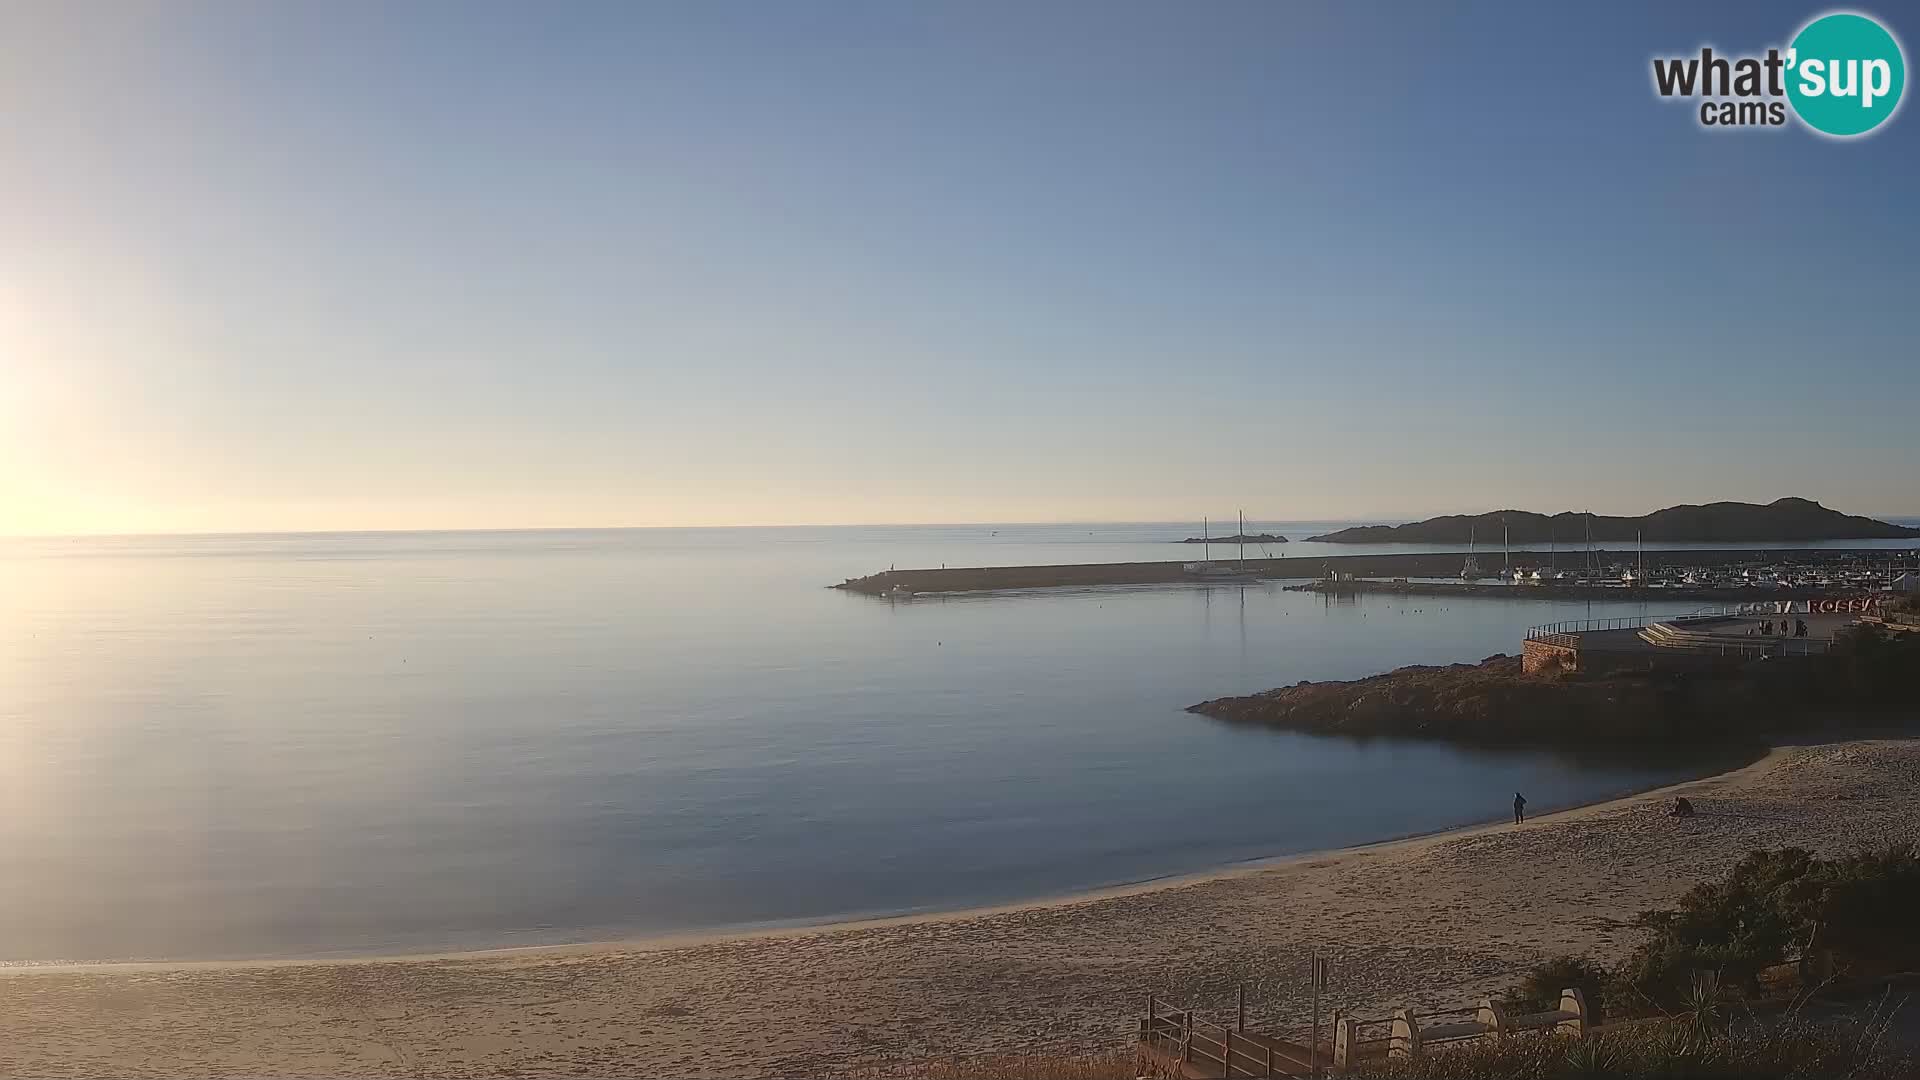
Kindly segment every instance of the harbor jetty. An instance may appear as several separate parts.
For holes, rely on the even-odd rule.
[[[1614,582],[1609,584],[1534,584],[1520,585],[1499,581],[1445,581],[1339,577],[1307,580],[1283,586],[1289,591],[1316,592],[1333,595],[1371,594],[1513,598],[1536,600],[1588,600],[1598,598],[1620,598],[1612,594],[1638,596],[1644,593],[1665,600],[1740,602],[1760,600],[1798,600],[1823,599],[1854,595],[1860,590],[1835,586],[1778,587],[1767,589],[1707,585],[1691,586],[1643,585]]]
[[[829,587],[876,596],[1060,588],[1196,583],[1203,581],[1181,561],[889,570],[845,581]],[[1233,560],[1231,564],[1258,578],[1295,580],[1386,579],[1385,586],[1401,585],[1393,579],[1458,578],[1470,551],[1459,551],[1307,556]],[[1882,549],[1783,549],[1750,549],[1584,550],[1574,554],[1591,565],[1623,564],[1654,572],[1668,567],[1718,567],[1789,561],[1804,565],[1885,564],[1895,553]],[[1545,566],[1555,556],[1549,551],[1514,549],[1506,557],[1515,566]],[[1487,593],[1549,599],[1540,586],[1482,585]],[[1597,586],[1567,587],[1575,596],[1589,597],[1599,590]],[[1739,597],[1751,600],[1759,590],[1742,589]],[[1678,599],[1682,590],[1654,590]],[[1563,550],[1557,556],[1564,562],[1574,556]],[[1901,562],[1912,562],[1902,551]]]

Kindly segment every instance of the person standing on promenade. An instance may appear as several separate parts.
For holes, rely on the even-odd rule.
[[[1513,799],[1514,821],[1516,825],[1524,822],[1524,810],[1527,800],[1518,792],[1516,792]]]

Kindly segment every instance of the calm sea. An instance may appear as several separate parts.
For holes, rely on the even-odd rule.
[[[1515,650],[1526,625],[1574,617],[1641,613],[1639,606],[1373,597],[1341,604],[1267,585],[1098,590],[887,602],[822,587],[886,567],[1184,558],[1188,525],[1006,526],[224,536],[0,542],[0,960],[16,962],[377,953],[527,945],[933,909],[1029,898],[1499,818],[1518,789],[1541,811],[1677,779],[1689,766],[1655,760],[1595,762],[1542,753],[1488,753],[1393,741],[1361,743],[1230,728],[1181,711],[1202,698]],[[1298,536],[1332,525],[1249,522]]]

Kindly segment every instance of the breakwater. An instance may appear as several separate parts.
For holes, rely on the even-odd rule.
[[[1465,581],[1415,581],[1358,578],[1334,580],[1316,579],[1286,586],[1288,590],[1343,594],[1389,594],[1435,596],[1489,596],[1538,600],[1647,599],[1715,601],[1733,603],[1766,600],[1825,599],[1858,594],[1858,588],[1781,588],[1767,589],[1702,586],[1551,585],[1515,584]]]
[[[830,587],[880,596],[900,590],[916,593],[932,593],[1197,582],[1205,580],[1185,571],[1183,561],[890,570],[846,581]],[[1460,551],[1286,557],[1244,560],[1247,573],[1263,578],[1305,580],[1337,574],[1366,578],[1448,577],[1458,575],[1468,552]],[[1788,561],[1809,565],[1842,563],[1867,559],[1884,562],[1889,553],[1883,549],[1783,549],[1737,549],[1603,550],[1557,553],[1561,563],[1590,560],[1597,565],[1639,563],[1650,571],[1666,567],[1713,567]],[[1513,550],[1509,560],[1516,566],[1544,565],[1552,555],[1544,551]],[[1478,556],[1491,572],[1498,573],[1500,554],[1481,551]],[[1573,594],[1582,598],[1604,590],[1586,586]],[[1215,566],[1238,566],[1234,559],[1218,559]],[[1753,598],[1757,590],[1738,590],[1742,598]],[[1527,586],[1528,595],[1546,596]]]

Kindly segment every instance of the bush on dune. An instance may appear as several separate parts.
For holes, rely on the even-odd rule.
[[[1643,912],[1636,922],[1648,935],[1620,966],[1609,970],[1588,957],[1560,956],[1534,967],[1506,995],[1512,1014],[1556,1008],[1563,988],[1579,987],[1602,1024],[1613,1024],[1580,1041],[1538,1033],[1443,1047],[1414,1059],[1375,1063],[1349,1075],[1409,1080],[1555,1080],[1602,1076],[1624,1080],[1810,1080],[1821,1077],[1887,1080],[1920,1076],[1920,1063],[1886,1036],[1892,1016],[1883,1009],[1864,1019],[1813,1023],[1795,1010],[1763,1020],[1740,1001],[1761,996],[1763,972],[1815,950],[1832,950],[1842,971],[1873,975],[1920,968],[1920,847],[1910,843],[1868,848],[1827,860],[1797,847],[1751,853],[1724,876],[1690,888],[1671,910]],[[851,1080],[1127,1080],[1142,1067],[1131,1052],[1091,1055],[1024,1053],[872,1064],[841,1074]]]
[[[1758,993],[1761,971],[1818,949],[1830,949],[1842,969],[1868,974],[1902,970],[1920,962],[1920,924],[1912,916],[1920,910],[1920,851],[1912,844],[1895,844],[1877,849],[1864,848],[1838,859],[1820,859],[1797,847],[1751,853],[1720,880],[1698,884],[1682,896],[1676,909],[1642,913],[1636,923],[1651,933],[1614,974],[1608,1000],[1638,1003],[1638,1012],[1683,1007],[1697,972],[1713,972],[1729,989],[1750,996]]]
[[[1519,985],[1509,989],[1504,999],[1510,1013],[1526,1014],[1550,1011],[1558,1008],[1563,989],[1576,988],[1581,990],[1593,1015],[1593,1023],[1604,1023],[1604,1002],[1610,975],[1604,967],[1591,958],[1563,955],[1529,969]]]
[[[1818,1024],[1792,1019],[1772,1024],[1749,1022],[1707,1030],[1684,1018],[1602,1032],[1578,1042],[1542,1034],[1480,1043],[1377,1066],[1347,1075],[1388,1080],[1569,1080],[1604,1077],[1614,1080],[1807,1080],[1848,1076],[1857,1080],[1890,1080],[1914,1077],[1917,1064],[1911,1057],[1888,1049],[1882,1021]]]

